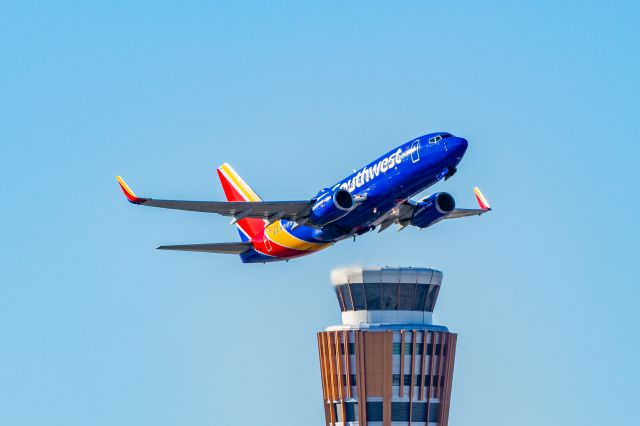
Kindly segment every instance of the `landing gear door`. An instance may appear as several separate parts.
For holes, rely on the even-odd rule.
[[[411,145],[411,157],[412,163],[417,163],[420,159],[420,139],[413,141]]]

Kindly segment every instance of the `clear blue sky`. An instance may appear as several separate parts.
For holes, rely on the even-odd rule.
[[[328,279],[331,267],[348,264],[433,266],[446,273],[436,319],[460,334],[450,425],[636,425],[639,391],[638,183],[640,70],[640,8],[636,2],[401,2],[246,3],[218,4],[113,1],[104,3],[19,1],[0,4],[0,176],[2,183],[0,263],[0,425],[111,425],[324,424],[315,332],[340,320]],[[223,199],[214,168],[227,160],[265,199],[302,199],[410,138],[441,129],[467,137],[471,143],[456,177],[433,188],[452,192],[461,206],[474,206],[472,186],[480,185],[496,211],[483,217],[442,223],[430,229],[374,234],[286,264],[244,265],[232,256],[156,251],[159,244],[235,241],[238,233],[220,216],[132,207],[122,196],[113,176],[121,173],[139,194],[165,198]]]

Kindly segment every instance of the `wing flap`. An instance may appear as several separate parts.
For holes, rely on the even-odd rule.
[[[228,254],[240,254],[252,249],[252,244],[248,242],[233,242],[231,243],[220,243],[198,244],[177,245],[161,246],[157,249],[197,252],[217,253]]]

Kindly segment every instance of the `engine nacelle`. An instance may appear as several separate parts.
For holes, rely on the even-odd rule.
[[[351,211],[356,205],[354,198],[350,192],[344,189],[337,189],[339,190],[322,195],[313,206],[309,215],[309,221],[316,226],[323,226],[343,217]]]
[[[426,228],[440,221],[449,213],[455,209],[455,200],[451,195],[445,192],[439,192],[431,195],[419,201],[416,206],[411,220],[411,224],[420,228]]]

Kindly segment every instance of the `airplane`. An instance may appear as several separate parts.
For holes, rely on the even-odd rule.
[[[288,260],[313,253],[328,247],[339,241],[378,229],[380,233],[396,223],[399,231],[411,225],[421,229],[429,227],[443,220],[483,214],[492,209],[478,188],[474,188],[479,209],[456,209],[454,197],[445,192],[438,192],[418,200],[410,198],[442,180],[446,180],[453,176],[468,147],[468,140],[446,132],[438,132],[424,135],[399,146],[333,185],[322,189],[309,200],[291,201],[263,201],[226,162],[216,170],[227,201],[193,201],[165,200],[137,197],[121,177],[116,176],[121,188],[129,202],[139,205],[189,211],[213,213],[231,217],[240,234],[241,242],[159,246],[158,249],[231,254],[238,254],[243,263],[261,263]]]

